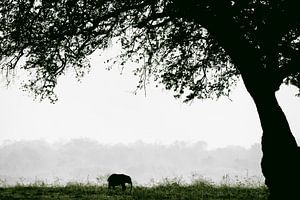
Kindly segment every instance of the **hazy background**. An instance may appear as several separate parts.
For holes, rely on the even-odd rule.
[[[64,184],[69,182],[100,183],[106,182],[106,175],[114,172],[130,174],[135,183],[146,185],[157,183],[165,178],[172,179],[176,178],[183,182],[188,183],[195,179],[200,178],[217,183],[223,181],[222,176],[229,175],[233,180],[238,176],[240,181],[248,178],[252,180],[259,181],[263,180],[260,170],[260,145],[256,144],[247,149],[239,146],[229,146],[225,148],[217,148],[213,150],[208,150],[205,142],[197,142],[193,143],[177,142],[169,145],[155,144],[149,144],[139,141],[126,145],[122,144],[108,145],[104,145],[89,139],[73,139],[66,143],[59,143],[51,144],[42,140],[38,141],[30,141],[8,142],[0,146],[0,178],[7,184],[20,184],[33,183],[37,181],[43,181],[48,184]]]
[[[22,75],[17,73],[15,83],[8,88],[4,87],[0,88],[0,179],[10,183],[40,180],[51,182],[86,181],[96,181],[96,178],[112,172],[122,172],[130,174],[137,183],[144,184],[159,180],[164,177],[182,177],[187,180],[191,179],[192,174],[206,177],[214,181],[220,181],[225,174],[236,175],[247,177],[254,176],[261,177],[260,166],[261,153],[259,145],[261,134],[261,130],[257,113],[253,103],[241,82],[236,87],[229,98],[223,97],[218,100],[196,100],[189,104],[183,104],[181,99],[175,100],[169,91],[149,85],[146,91],[146,98],[143,90],[136,95],[132,93],[135,89],[138,79],[132,75],[132,66],[126,66],[124,70],[116,65],[111,71],[106,70],[103,61],[115,54],[116,49],[112,48],[104,53],[97,52],[90,58],[92,65],[91,72],[78,83],[72,76],[72,71],[61,77],[56,90],[59,100],[55,105],[45,102],[33,101],[33,97],[21,91],[18,84]],[[282,87],[277,96],[283,109],[286,114],[295,137],[300,139],[300,124],[297,118],[300,108],[300,100],[295,95],[295,88]]]

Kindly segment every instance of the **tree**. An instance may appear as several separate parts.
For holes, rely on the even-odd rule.
[[[17,69],[28,71],[28,79],[24,84],[24,88],[32,92],[40,99],[48,98],[52,101],[57,100],[54,91],[58,77],[68,69],[74,69],[78,78],[82,77],[89,67],[87,57],[97,49],[104,49],[109,46],[112,38],[117,38],[122,47],[122,53],[113,61],[123,65],[129,60],[141,64],[135,71],[141,80],[138,86],[140,88],[151,79],[174,91],[176,97],[184,97],[186,102],[198,98],[217,98],[222,95],[228,95],[235,82],[242,79],[256,106],[263,131],[262,140],[263,156],[261,166],[270,194],[269,199],[293,199],[298,189],[296,183],[300,178],[300,152],[287,120],[274,95],[282,83],[293,85],[300,88],[300,25],[300,19],[296,0],[187,0],[183,1],[175,0],[36,0],[3,0],[0,4],[0,56],[2,73],[10,80]]]

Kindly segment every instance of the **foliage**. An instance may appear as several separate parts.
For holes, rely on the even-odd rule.
[[[53,90],[57,83],[58,77],[62,75],[69,69],[74,69],[77,77],[81,77],[89,70],[88,56],[98,49],[104,49],[109,46],[112,38],[117,38],[122,47],[123,51],[114,61],[124,66],[129,60],[140,64],[135,72],[141,79],[138,87],[142,88],[152,75],[157,82],[165,84],[165,88],[175,90],[175,97],[184,96],[187,101],[197,98],[217,97],[229,94],[230,88],[238,79],[241,69],[246,74],[251,71],[255,72],[252,76],[260,75],[268,79],[264,82],[277,89],[283,80],[286,84],[300,85],[299,62],[299,17],[295,0],[231,0],[213,1],[203,0],[199,1],[191,0],[181,1],[175,0],[44,0],[2,0],[0,4],[0,54],[1,70],[9,82],[19,67],[30,73],[25,83],[24,88],[31,91],[40,99],[48,98],[53,101],[57,99]],[[240,67],[244,65],[250,65],[246,69]]]

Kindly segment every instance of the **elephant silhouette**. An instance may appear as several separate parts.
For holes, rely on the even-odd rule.
[[[122,186],[122,190],[125,191],[126,189],[126,185],[125,185],[126,183],[130,184],[131,188],[130,186],[130,193],[132,189],[132,181],[130,176],[123,174],[112,174],[108,177],[107,182],[108,180],[108,189],[112,189],[111,188],[115,189],[115,186],[119,186],[120,184]]]

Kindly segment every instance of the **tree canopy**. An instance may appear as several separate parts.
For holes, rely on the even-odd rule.
[[[57,100],[54,91],[58,77],[64,74],[67,69],[74,69],[78,78],[82,77],[89,69],[90,65],[87,57],[98,49],[104,49],[108,47],[112,39],[116,38],[122,47],[122,53],[113,61],[123,65],[128,61],[141,64],[134,72],[141,77],[140,87],[152,77],[168,89],[175,90],[175,97],[184,96],[186,101],[196,98],[212,98],[229,94],[231,88],[240,76],[264,77],[263,83],[270,86],[273,90],[277,90],[282,82],[300,87],[300,58],[299,53],[300,37],[300,17],[298,13],[296,0],[149,0],[1,0],[0,5],[0,64],[1,70],[8,80],[12,79],[17,70],[24,69],[29,72],[28,79],[24,81],[24,88],[33,92],[40,99],[48,98],[52,101]]]

